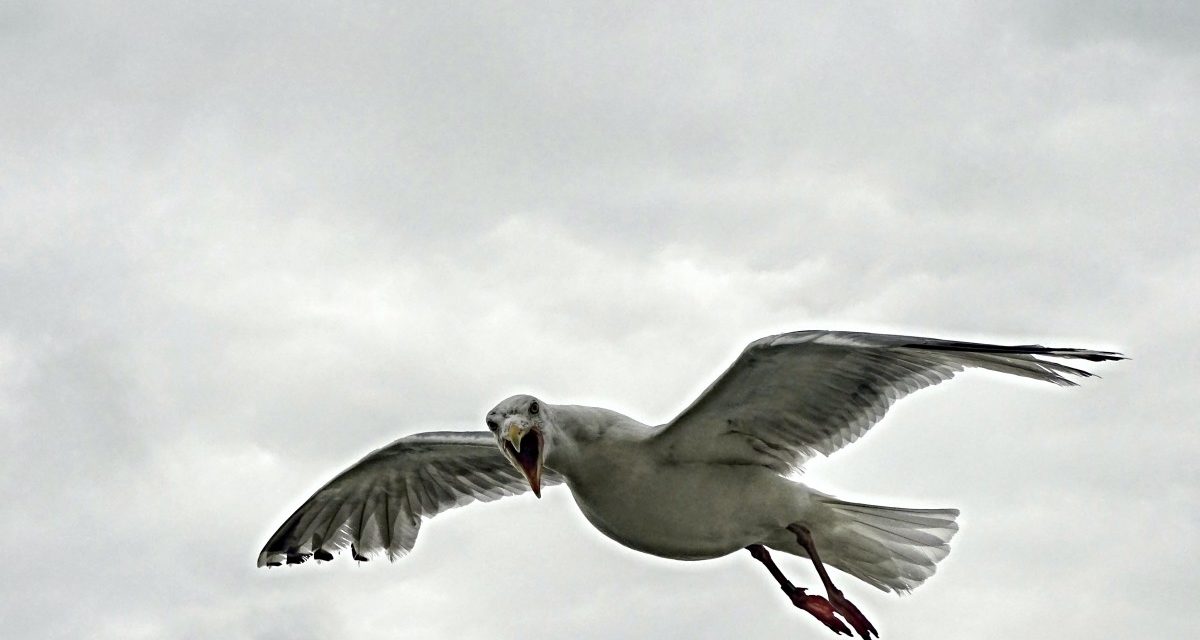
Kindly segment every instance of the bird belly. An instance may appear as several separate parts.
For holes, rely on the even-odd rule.
[[[796,519],[804,501],[796,490],[802,487],[763,467],[743,465],[683,464],[657,467],[651,470],[625,469],[618,471],[610,467],[599,474],[595,481],[567,480],[576,501],[586,518],[601,532],[625,546],[657,556],[685,560],[695,560],[719,557],[765,539],[772,533]]]

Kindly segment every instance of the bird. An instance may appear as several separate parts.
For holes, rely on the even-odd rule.
[[[901,398],[974,367],[1070,387],[1092,374],[1060,360],[1110,361],[1127,359],[1121,353],[1077,348],[1049,348],[1034,344],[1010,346],[876,333],[811,330],[771,335],[751,342],[727,369],[671,421],[654,427],[606,408],[549,403],[528,394],[509,396],[485,415],[486,430],[429,432],[406,436],[368,454],[317,490],[272,534],[256,559],[259,567],[331,560],[345,550],[357,562],[385,556],[391,561],[413,550],[422,521],[450,508],[530,492],[540,498],[543,487],[566,485],[583,516],[600,532],[623,546],[654,556],[687,561],[717,558],[745,550],[766,568],[791,603],[837,634],[879,637],[875,625],[834,585],[827,566],[886,592],[907,593],[931,577],[957,531],[958,509],[903,508],[846,501],[807,486],[796,478],[804,463],[817,455],[829,455],[863,436]],[[770,551],[808,558],[826,595],[793,584],[776,565]]]

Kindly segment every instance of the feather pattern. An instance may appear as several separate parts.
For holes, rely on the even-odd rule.
[[[333,553],[349,547],[356,561],[383,554],[392,560],[412,550],[422,521],[448,509],[477,501],[490,501],[530,490],[526,481],[498,449],[493,435],[486,432],[428,432],[405,437],[377,450],[339,474],[300,506],[271,537],[258,556],[258,567],[300,563],[312,557],[323,560],[332,559]],[[545,468],[542,479],[544,485],[560,484],[561,476]]]
[[[1066,386],[1077,384],[1066,376],[1088,377],[1094,374],[1047,358],[1099,361],[1125,359],[1120,353],[1029,345],[1006,346],[896,335],[824,331],[801,331],[762,338],[749,344],[736,361],[673,421],[660,427],[656,438],[674,460],[722,460],[735,463],[762,464],[783,473],[796,469],[815,454],[827,455],[859,438],[881,419],[894,402],[911,393],[949,379],[966,368],[977,367]]]

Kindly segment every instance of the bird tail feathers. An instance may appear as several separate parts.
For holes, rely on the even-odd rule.
[[[950,551],[949,542],[958,530],[956,519],[959,513],[958,509],[909,509],[848,502],[822,496],[819,500],[829,511],[829,525],[812,531],[822,561],[885,591],[907,593],[934,574],[937,565]]]

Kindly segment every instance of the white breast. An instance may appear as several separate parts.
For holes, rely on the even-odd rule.
[[[704,559],[722,556],[765,539],[769,533],[795,521],[802,507],[797,485],[762,467],[745,465],[698,464],[666,464],[655,460],[644,447],[628,443],[625,447],[613,445],[588,450],[566,479],[584,516],[603,533],[625,546],[654,555],[676,559]]]

